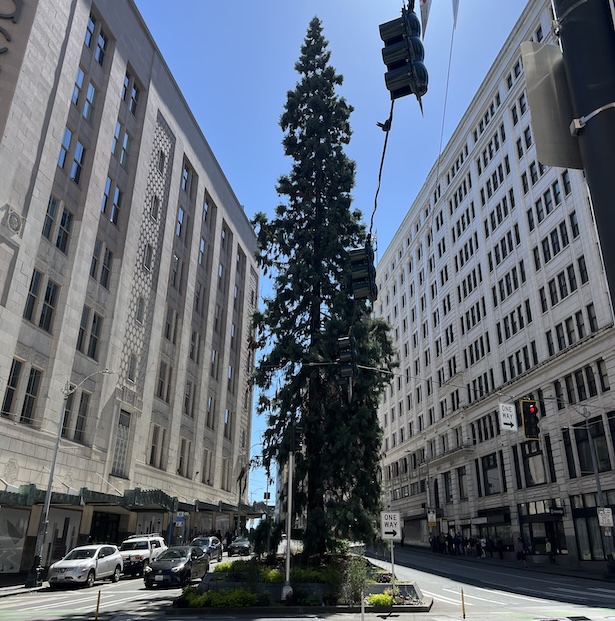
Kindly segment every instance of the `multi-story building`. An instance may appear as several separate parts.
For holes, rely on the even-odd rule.
[[[587,188],[581,171],[544,166],[537,158],[520,49],[521,41],[553,42],[551,4],[545,0],[530,0],[380,261],[377,269],[379,297],[374,310],[391,323],[401,365],[380,406],[380,419],[384,432],[383,483],[391,510],[401,512],[406,542],[422,544],[450,533],[468,537],[500,537],[511,550],[520,535],[533,553],[544,555],[546,540],[569,561],[604,561],[612,547],[612,539],[599,524],[598,507],[615,508],[615,396],[609,385],[615,381],[615,334],[612,309]],[[529,397],[538,400],[540,437],[538,441],[525,438],[519,402]],[[500,404],[516,407],[511,421],[500,414]]]
[[[232,529],[243,508],[245,485],[239,475],[249,456],[252,390],[248,381],[253,362],[250,316],[256,305],[258,286],[255,233],[132,0],[72,1],[18,0],[12,13],[0,14],[0,133],[0,450],[0,572],[15,572],[31,564],[47,485],[52,481],[51,510],[41,559],[45,565],[75,544],[90,540],[118,542],[128,533],[163,532],[171,542],[198,532]]]

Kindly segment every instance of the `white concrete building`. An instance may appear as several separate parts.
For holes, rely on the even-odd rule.
[[[120,542],[127,533],[161,531],[173,542],[200,532],[234,527],[238,501],[246,492],[236,479],[248,457],[253,393],[248,381],[254,359],[248,346],[258,287],[254,232],[132,0],[71,1],[11,0],[12,12],[0,14],[0,253],[0,491],[0,572],[15,572],[30,566],[56,439],[60,435],[48,532],[43,549],[44,565],[74,545],[89,540]]]
[[[383,483],[391,510],[401,511],[406,542],[427,545],[431,534],[500,537],[510,550],[520,535],[536,559],[544,552],[547,537],[568,562],[603,562],[614,540],[600,530],[597,513],[599,479],[603,505],[615,509],[615,377],[615,334],[612,311],[587,190],[581,171],[545,167],[537,160],[519,45],[526,40],[554,42],[550,1],[530,0],[468,109],[419,192],[389,247],[382,255],[377,268],[379,295],[375,313],[391,322],[401,364],[380,408],[380,419],[384,432]],[[518,403],[525,398],[537,399],[540,410],[540,440],[525,440]],[[514,405],[513,429],[500,423],[499,404]],[[591,444],[596,450],[599,478],[592,465]]]

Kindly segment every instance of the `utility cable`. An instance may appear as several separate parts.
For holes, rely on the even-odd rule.
[[[368,236],[368,240],[371,244],[371,239],[375,214],[377,209],[377,205],[378,197],[381,185],[383,168],[386,152],[389,134],[392,124],[395,99],[392,99],[391,104],[390,113],[388,119],[383,123],[376,123],[385,133],[385,137],[379,170],[377,187],[374,200],[374,206],[371,218]]]

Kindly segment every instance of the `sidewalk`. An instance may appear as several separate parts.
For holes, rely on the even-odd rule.
[[[565,564],[561,560],[568,560],[564,557],[556,556],[556,563],[552,564],[548,562],[548,558],[543,555],[529,555],[527,559],[527,567],[522,571],[591,579],[604,581],[615,585],[615,574],[609,580],[606,570],[588,568],[584,567],[572,567]],[[514,558],[514,552],[504,552],[504,559],[499,559],[496,552],[493,557],[480,558],[464,555],[450,556],[434,552],[424,547],[408,545],[403,546],[395,545],[395,556],[396,562],[403,562],[406,554],[413,556],[420,555],[427,557],[443,557],[449,560],[461,563],[477,563],[490,566],[522,569],[521,563]],[[389,560],[388,552],[383,559]],[[382,559],[381,555],[376,557]]]
[[[27,588],[24,586],[27,578],[27,572],[16,574],[0,574],[0,598],[14,595],[35,592],[48,587],[49,586],[47,582],[43,582],[42,586],[38,587],[33,587]]]

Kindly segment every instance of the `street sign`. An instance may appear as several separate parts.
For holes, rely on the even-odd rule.
[[[384,511],[380,513],[381,521],[381,535],[382,539],[386,540],[401,541],[401,520],[399,512]]]
[[[427,514],[428,516],[427,518],[429,527],[433,527],[437,525],[436,511],[429,510]]]
[[[613,519],[612,511],[610,507],[605,508],[597,508],[599,526],[607,528],[611,528],[614,526]]]
[[[514,404],[503,404],[502,402],[499,406],[500,422],[500,426],[503,430],[512,431],[518,431],[516,412]]]

